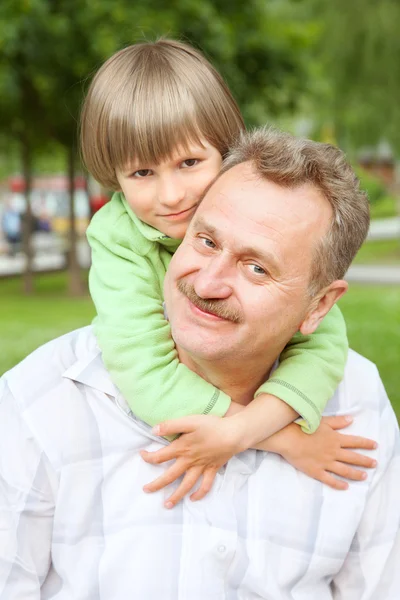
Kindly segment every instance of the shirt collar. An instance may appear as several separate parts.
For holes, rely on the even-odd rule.
[[[90,387],[106,394],[115,399],[120,395],[118,388],[113,383],[105,367],[101,357],[101,352],[99,348],[96,348],[84,358],[79,358],[63,373],[63,377]]]

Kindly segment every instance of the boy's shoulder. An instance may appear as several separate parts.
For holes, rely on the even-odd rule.
[[[111,199],[94,214],[89,225],[88,231],[98,227],[105,227],[110,228],[125,221],[131,220],[125,206],[119,193],[114,193]]]
[[[87,230],[87,239],[92,247],[98,242],[104,246],[109,248],[112,244],[116,244],[128,247],[138,254],[146,255],[154,246],[154,242],[146,237],[128,211],[123,201],[120,193],[115,193],[109,202],[94,214]]]

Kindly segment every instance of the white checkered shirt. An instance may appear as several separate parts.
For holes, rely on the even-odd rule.
[[[2,378],[0,396],[0,599],[5,600],[53,599],[58,600],[244,600],[257,599],[280,600],[400,600],[400,487],[398,426],[375,367],[364,358],[351,351],[344,380],[328,406],[329,413],[354,415],[354,424],[346,431],[378,440],[377,467],[365,481],[351,483],[348,491],[335,491],[298,472],[277,455],[249,450],[233,458],[220,472],[210,494],[202,501],[192,502],[187,498],[171,511],[163,508],[163,500],[172,490],[146,495],[141,488],[167,467],[147,465],[140,457],[139,449],[157,450],[164,442],[152,436],[148,427],[134,418],[106,372],[90,326],[64,336],[40,348]]]

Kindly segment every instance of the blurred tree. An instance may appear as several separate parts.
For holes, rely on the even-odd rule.
[[[398,31],[400,20],[400,2],[396,0],[336,0],[332,3],[328,0],[310,0],[311,14],[320,20],[319,71],[320,96],[317,110],[327,121],[331,120],[334,127],[334,133],[339,144],[349,149],[355,146],[376,144],[385,138],[395,150],[400,151],[400,106],[397,100],[400,93],[400,37]]]
[[[0,125],[3,144],[11,145],[16,143],[19,151],[20,163],[25,182],[25,190],[26,206],[22,221],[22,239],[26,262],[23,280],[25,294],[31,294],[33,290],[33,251],[31,237],[33,226],[33,219],[31,207],[31,188],[33,164],[33,152],[43,140],[43,127],[38,126],[40,116],[42,112],[38,96],[31,81],[30,68],[31,57],[28,58],[22,46],[17,43],[18,26],[16,20],[12,18],[14,8],[9,3],[2,5],[0,14],[1,18],[0,22],[4,27],[4,36],[0,46],[0,81],[2,92],[0,96]]]
[[[13,138],[21,136],[25,139],[25,165],[31,165],[31,153],[39,151],[42,139],[51,138],[63,146],[66,158],[66,170],[70,179],[70,245],[69,276],[71,293],[79,293],[82,287],[76,253],[76,234],[72,182],[78,160],[77,141],[77,122],[86,81],[102,62],[119,48],[143,39],[154,39],[161,35],[179,38],[195,44],[207,54],[226,78],[241,106],[248,124],[261,123],[280,112],[294,110],[302,93],[307,87],[310,59],[309,50],[316,33],[315,25],[301,20],[302,3],[294,0],[249,0],[245,3],[237,0],[171,0],[167,3],[161,0],[149,0],[145,3],[134,3],[128,0],[94,0],[88,4],[77,0],[3,0],[0,4],[0,82],[2,89],[0,96],[0,134]]]

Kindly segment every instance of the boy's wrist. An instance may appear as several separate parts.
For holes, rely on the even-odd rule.
[[[257,449],[278,454],[285,458],[291,452],[293,452],[294,444],[294,437],[300,430],[299,426],[294,423],[291,423],[276,433],[256,445],[256,449]]]
[[[259,433],[254,427],[245,410],[243,410],[225,420],[229,421],[237,444],[240,449],[239,451],[244,451],[250,448],[254,448],[260,440]]]

